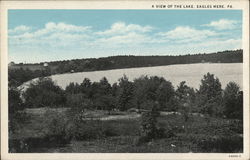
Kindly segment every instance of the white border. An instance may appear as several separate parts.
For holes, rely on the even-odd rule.
[[[112,159],[123,160],[139,160],[143,159],[147,160],[156,159],[221,159],[219,160],[228,159],[249,159],[249,0],[229,1],[230,0],[217,1],[211,0],[185,1],[181,0],[165,1],[149,1],[151,0],[143,1],[95,1],[91,1],[1,1],[0,11],[1,17],[0,16],[1,24],[1,88],[1,159],[6,160],[12,160],[17,159],[28,160],[35,159],[39,160],[56,159],[72,159],[76,160],[81,159],[89,159],[108,160]],[[243,9],[243,55],[244,59],[243,64],[243,80],[244,102],[244,154],[205,153],[135,153],[131,154],[127,153],[76,153],[46,153],[42,154],[30,153],[29,154],[23,153],[8,153],[8,116],[7,111],[8,107],[8,96],[7,92],[8,88],[7,74],[8,70],[8,59],[7,52],[8,54],[7,41],[7,10],[10,9],[156,9],[151,7],[152,4],[162,4],[169,5],[178,4],[176,5],[191,4],[212,5],[216,4],[233,5],[233,9]],[[236,155],[241,157],[234,157],[230,158],[229,155]],[[224,9],[230,9],[229,7]]]

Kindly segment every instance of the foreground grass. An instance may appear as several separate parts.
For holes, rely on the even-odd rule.
[[[153,139],[152,141],[139,144],[138,140],[140,136],[140,118],[97,121],[88,121],[84,126],[81,133],[84,132],[82,140],[74,138],[67,144],[60,145],[56,144],[51,144],[47,146],[39,146],[39,144],[31,147],[27,150],[22,152],[53,152],[80,153],[159,153],[184,153],[193,152],[197,153],[208,152],[218,152],[222,153],[229,152],[243,152],[242,123],[236,120],[230,120],[219,118],[194,116],[190,116],[186,122],[182,115],[166,115],[158,117],[158,126],[172,133],[172,137],[157,139]],[[49,119],[49,116],[44,111],[43,114],[30,114],[30,122],[22,125],[16,133],[10,136],[11,139],[23,139],[33,137],[44,137],[49,131],[47,121],[44,119]],[[100,112],[93,112],[95,115],[108,116]],[[125,113],[118,113],[122,115],[126,114],[129,115],[134,113]],[[101,129],[103,132],[99,132]]]

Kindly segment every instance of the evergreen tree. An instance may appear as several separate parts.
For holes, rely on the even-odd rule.
[[[243,93],[240,89],[239,85],[234,82],[229,82],[226,87],[224,91],[224,97],[223,95],[224,105],[224,114],[227,116],[225,117],[232,118],[243,119]]]
[[[210,74],[209,72],[205,75],[204,76],[202,80],[201,79],[201,84],[199,89],[199,93],[206,96],[207,100],[210,100],[217,97],[217,96],[221,96],[222,91],[221,86],[221,84],[218,78],[216,77],[215,79],[214,74]]]
[[[127,77],[125,75],[120,79],[119,80],[119,84],[118,101],[118,108],[122,111],[126,110],[133,107],[133,99],[134,95],[133,94],[134,88],[133,83],[129,81]]]
[[[211,115],[216,116],[220,116],[222,113],[222,93],[221,84],[218,78],[215,78],[213,74],[211,74],[208,72],[203,78],[201,81],[201,83],[200,87],[198,91],[197,98],[196,98],[198,105],[200,108],[202,113]]]
[[[82,94],[83,92],[86,96],[86,98],[91,98],[93,93],[92,92],[92,81],[91,83],[90,79],[86,78],[85,77],[82,83],[81,83],[79,88]]]
[[[156,91],[156,99],[159,103],[159,107],[162,109],[172,110],[174,107],[175,109],[174,102],[175,104],[174,99],[175,91],[173,86],[171,82],[167,81],[162,81],[164,82],[161,82]]]

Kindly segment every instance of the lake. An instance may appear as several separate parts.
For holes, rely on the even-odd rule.
[[[187,85],[194,88],[199,89],[200,82],[204,75],[209,72],[213,74],[218,77],[221,83],[223,89],[231,81],[236,82],[243,89],[243,63],[197,63],[195,64],[183,64],[162,66],[134,68],[118,69],[99,71],[84,72],[74,73],[70,73],[54,75],[51,76],[52,80],[56,82],[60,86],[65,89],[67,85],[71,82],[75,82],[80,83],[85,79],[83,78],[89,78],[93,82],[98,82],[101,78],[106,77],[111,84],[118,82],[118,79],[125,75],[132,81],[136,78],[143,76],[156,76],[163,77],[167,80],[171,81],[175,88],[177,87],[181,81],[186,81]],[[31,81],[25,83],[18,88],[26,88]]]

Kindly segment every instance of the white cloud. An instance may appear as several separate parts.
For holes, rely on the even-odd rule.
[[[219,30],[232,29],[236,28],[238,24],[238,22],[234,20],[222,19],[221,19],[217,21],[213,21],[208,24],[205,24],[201,26],[213,27],[215,29]]]
[[[104,31],[96,32],[96,34],[101,35],[111,35],[126,34],[132,32],[138,32],[136,33],[141,32],[139,33],[149,32],[154,28],[150,26],[143,26],[135,24],[127,24],[123,22],[117,22],[113,24],[110,29]]]
[[[213,36],[216,36],[217,34],[216,32],[209,30],[200,30],[193,28],[192,28],[188,26],[179,26],[174,29],[167,32],[162,32],[158,34],[162,36],[163,36],[168,39],[170,39],[177,42],[177,43],[181,43],[193,41],[199,41],[206,38]]]
[[[59,57],[63,59],[67,56],[69,60],[72,55],[77,55],[80,59],[83,55],[96,56],[108,56],[111,54],[142,54],[146,55],[159,54],[182,54],[204,52],[210,52],[224,50],[236,49],[241,48],[241,42],[240,37],[226,33],[223,31],[215,31],[207,29],[199,29],[188,26],[179,26],[171,30],[159,33],[150,26],[143,26],[136,24],[126,24],[122,22],[113,23],[108,30],[100,31],[96,31],[92,30],[91,26],[79,26],[70,24],[49,22],[42,27],[44,28],[36,29],[26,26],[20,27],[20,26],[13,29],[12,34],[9,34],[10,53],[15,53],[21,59],[27,58],[29,54],[36,58],[39,52],[39,58],[43,54],[45,60],[47,55],[49,59],[53,59],[50,57],[54,56],[53,60]],[[20,54],[17,53],[21,53],[26,56],[24,57]]]
[[[38,49],[40,45],[45,45],[43,44],[58,46],[63,46],[70,45],[74,43],[80,43],[81,41],[89,39],[91,37],[87,35],[89,35],[91,31],[91,27],[89,26],[78,26],[64,23],[60,22],[61,23],[48,22],[50,23],[45,24],[44,28],[39,29],[32,32],[28,32],[28,31],[24,32],[21,34],[12,34],[9,36],[10,44],[19,45],[37,45]]]
[[[8,31],[10,34],[14,34],[26,32],[30,30],[32,28],[24,25],[19,25],[21,26],[18,26],[13,29],[9,29]]]
[[[78,26],[69,24],[61,23],[63,22],[58,23],[50,22],[46,24],[45,23],[45,27],[41,29],[37,30],[33,32],[26,32],[20,35],[14,36],[12,37],[15,38],[38,38],[49,34],[58,33],[83,33],[89,31],[91,27],[87,26]],[[23,26],[22,28],[24,28]]]
[[[44,28],[36,30],[32,32],[27,32],[20,34],[16,34],[9,36],[10,43],[15,45],[19,45],[23,44],[28,45],[30,44],[41,45],[47,44],[49,46],[68,46],[77,44],[81,45],[95,47],[93,46],[100,47],[119,47],[124,44],[135,45],[145,43],[157,43],[162,42],[158,39],[155,39],[148,35],[146,35],[146,32],[150,32],[153,28],[149,26],[142,26],[135,24],[126,24],[122,22],[118,22],[111,25],[110,29],[102,32],[93,32],[90,26],[78,26],[69,24],[49,22],[49,23],[45,24]]]
[[[150,37],[149,37],[145,35],[132,32],[124,35],[120,35],[105,37],[101,38],[96,40],[96,44],[100,45],[104,47],[119,47],[121,45],[127,45],[134,46],[139,44],[146,43],[151,41]]]
[[[70,32],[84,32],[90,29],[92,27],[88,26],[78,26],[69,24],[61,23],[63,22],[59,23],[50,22],[45,25],[45,29],[52,31],[54,30],[55,31]]]

